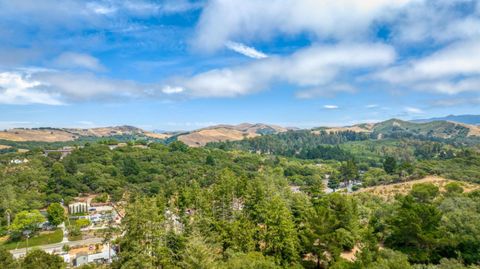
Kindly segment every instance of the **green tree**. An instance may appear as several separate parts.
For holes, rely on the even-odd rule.
[[[156,268],[169,265],[171,257],[166,246],[164,219],[164,206],[162,201],[153,198],[139,197],[128,205],[126,210],[126,214],[122,221],[122,227],[121,231],[124,235],[119,240],[120,251],[117,261],[113,264],[113,268],[131,269],[136,268]]]
[[[63,258],[57,255],[53,254],[49,254],[43,251],[38,249],[33,249],[35,250],[30,251],[27,256],[23,259],[22,264],[22,269],[61,269],[66,268],[66,264],[64,263]]]
[[[274,196],[260,202],[258,206],[260,226],[259,231],[259,239],[265,244],[262,248],[264,255],[274,256],[278,262],[284,263],[286,265],[294,263],[299,259],[297,249],[299,244],[297,234],[293,220],[293,217],[285,201],[278,195],[274,195]]]
[[[433,184],[431,183],[416,183],[418,184],[414,184],[411,191],[411,195],[417,200],[424,203],[430,202],[437,196],[439,192],[439,188]]]
[[[57,179],[62,179],[66,177],[66,172],[64,167],[62,163],[59,162],[55,162],[52,166],[52,170],[51,177],[54,179],[59,180]]]
[[[180,264],[181,268],[189,269],[193,268],[200,269],[209,269],[214,268],[215,263],[219,259],[218,250],[206,243],[204,238],[198,234],[194,234],[188,238],[185,250],[182,254],[181,259],[182,260]]]
[[[343,181],[348,184],[349,181],[358,179],[359,177],[358,168],[354,161],[353,160],[349,160],[346,162],[342,163],[341,167],[340,168],[340,174],[342,181]]]
[[[327,187],[333,190],[334,193],[338,188],[340,184],[338,177],[334,175],[332,175],[329,179],[327,185]]]
[[[0,248],[0,268],[7,269],[18,269],[19,267],[18,263],[14,259],[11,253],[8,251],[2,248]]]
[[[29,211],[22,211],[20,212],[16,215],[14,220],[10,227],[11,230],[16,233],[21,233],[24,231],[29,230],[33,232],[37,231],[39,228],[38,226],[46,220],[44,216],[37,210],[33,210]]]
[[[123,160],[123,174],[126,176],[136,175],[140,172],[140,168],[136,160],[130,156],[126,156]]]
[[[212,155],[208,155],[206,159],[206,165],[214,166],[216,163],[214,157]]]
[[[170,151],[175,152],[173,151],[187,152],[188,150],[188,146],[184,143],[181,141],[175,141],[171,143],[170,143],[169,147]]]
[[[47,209],[48,216],[48,220],[52,225],[57,226],[63,222],[65,221],[65,211],[62,205],[58,203],[51,203]]]
[[[385,240],[386,245],[408,254],[411,260],[417,262],[429,262],[433,257],[431,255],[436,246],[439,235],[438,230],[442,214],[436,207],[430,204],[420,202],[411,195],[408,195],[400,200],[400,206],[389,220],[390,234]]]
[[[389,156],[387,157],[386,157],[383,163],[383,167],[386,173],[387,172],[389,174],[393,174],[396,172],[397,168],[397,163],[395,158],[390,156]]]
[[[384,249],[386,250],[381,251],[379,256],[377,260],[366,268],[371,269],[408,269],[412,268],[412,267],[408,261],[408,257],[400,252],[394,251],[388,249]]]
[[[446,183],[445,188],[447,196],[451,196],[458,195],[464,192],[464,190],[462,186],[459,183],[455,182],[451,182],[447,184]]]
[[[218,268],[221,269],[278,269],[283,268],[275,264],[274,258],[264,256],[259,252],[250,252],[246,253],[237,253],[235,254],[225,262],[219,263]]]

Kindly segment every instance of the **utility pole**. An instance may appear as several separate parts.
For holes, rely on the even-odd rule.
[[[31,232],[30,230],[26,230],[22,233],[26,236],[26,244],[27,242],[26,249],[26,255],[28,255],[28,249],[29,245],[28,242],[29,236]]]
[[[7,219],[7,227],[9,227],[11,223],[10,224],[11,220],[11,213],[10,209],[7,209],[5,212]]]

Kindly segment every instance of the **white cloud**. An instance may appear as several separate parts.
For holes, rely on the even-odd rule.
[[[413,89],[436,92],[446,94],[456,94],[461,92],[474,91],[480,91],[480,38],[475,40],[461,41],[455,43],[431,54],[422,58],[412,60],[387,69],[375,75],[375,77],[393,84],[398,84],[406,86]]]
[[[35,104],[58,105],[64,104],[69,102],[108,99],[122,99],[149,97],[162,97],[161,85],[155,84],[140,84],[133,81],[102,78],[90,73],[72,73],[53,70],[29,68],[30,69],[20,69],[4,72],[0,72],[0,103],[5,104]]]
[[[28,104],[32,103],[54,105],[59,105],[63,103],[58,99],[58,96],[37,90],[36,88],[44,84],[39,81],[30,78],[29,74],[23,74],[11,72],[4,72],[0,74],[0,104]]]
[[[324,105],[323,107],[326,109],[331,109],[331,110],[340,108],[336,105]]]
[[[405,64],[391,68],[379,74],[379,77],[393,83],[397,83],[407,81],[413,81],[429,79],[434,79],[462,75],[475,75],[480,74],[480,39],[472,41],[466,41],[458,42],[423,58],[413,60]]]
[[[246,46],[246,45],[239,43],[231,41],[227,41],[225,44],[226,47],[234,51],[244,55],[248,57],[256,59],[260,59],[267,58],[268,56],[262,52],[259,51],[254,48]]]
[[[67,68],[82,68],[94,71],[104,71],[106,68],[102,65],[98,59],[90,55],[81,53],[69,52],[65,52],[60,55],[54,60],[54,64],[58,67]]]
[[[166,94],[178,94],[183,92],[185,90],[181,87],[173,87],[166,85],[168,86],[166,86],[162,88],[162,92]]]
[[[257,0],[233,0],[227,1],[213,0],[208,2],[205,6],[197,28],[197,34],[194,40],[196,47],[202,50],[211,51],[221,48],[227,40],[248,40],[252,39],[265,40],[277,35],[292,35],[308,32],[321,39],[333,38],[338,40],[354,40],[368,33],[370,25],[376,20],[382,17],[389,17],[390,13],[400,9],[417,0],[372,0],[368,1],[348,0],[273,0],[269,1]]]
[[[368,109],[372,109],[377,108],[380,106],[377,104],[371,104],[364,106]]]
[[[393,62],[395,58],[395,52],[391,47],[381,44],[344,44],[333,46],[315,46],[300,50],[290,56],[282,57],[270,57],[246,64],[229,68],[215,69],[185,78],[177,78],[171,84],[185,89],[185,94],[197,97],[232,97],[251,93],[269,88],[272,83],[284,82],[300,87],[317,88],[316,92],[320,93],[318,89],[323,88],[325,92],[339,87],[330,84],[343,72],[351,70],[359,70],[385,66]]]
[[[406,8],[401,11],[397,16],[387,19],[390,23],[392,32],[392,37],[393,41],[403,44],[407,43],[412,44],[426,42],[440,44],[445,44],[452,41],[471,38],[480,34],[478,16],[480,14],[475,14],[475,4],[478,8],[478,0],[422,0],[420,1],[414,1]]]
[[[421,114],[425,113],[424,111],[418,108],[412,107],[406,107],[404,108],[405,112],[406,112],[410,114]]]
[[[340,84],[330,83],[330,84],[323,86],[313,88],[304,90],[302,90],[296,93],[296,97],[302,99],[308,99],[318,97],[332,97],[332,93],[333,94],[340,92],[345,92],[352,93],[356,91],[356,89],[352,86],[348,84]]]

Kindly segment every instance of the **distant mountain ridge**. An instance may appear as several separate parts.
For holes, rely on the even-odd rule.
[[[363,133],[369,133],[378,139],[386,137],[398,138],[403,137],[450,139],[457,140],[472,137],[476,137],[480,138],[480,126],[448,121],[411,122],[398,119],[391,119],[382,122],[367,124],[361,124],[343,127],[335,127],[331,128],[325,127],[314,128],[312,132],[317,133],[322,131],[331,132],[336,132],[349,131]]]
[[[109,137],[125,135],[136,135],[160,139],[168,138],[169,136],[165,134],[158,134],[146,131],[136,127],[130,126],[116,126],[114,127],[84,128],[86,129],[78,128],[52,128],[48,127],[32,128],[17,128],[0,131],[0,139],[19,142],[29,141],[44,142],[62,142],[73,141],[85,137]]]
[[[480,115],[447,115],[449,116],[425,119],[421,119],[411,120],[412,122],[421,123],[425,123],[435,121],[449,121],[467,124],[476,125],[480,125]]]
[[[161,133],[146,131],[136,127],[130,126],[101,127],[97,128],[51,128],[47,127],[39,128],[18,128],[0,131],[0,140],[6,140],[18,142],[32,141],[43,142],[66,142],[91,137],[105,138],[123,136],[131,136],[148,138],[163,139],[167,141],[179,140],[192,147],[204,146],[211,142],[235,141],[267,135],[278,134],[300,129],[260,123],[244,123],[236,125],[230,125],[224,124],[207,127],[193,131]],[[391,119],[386,121],[375,123],[367,123],[341,127],[319,127],[311,129],[312,134],[319,134],[323,132],[343,132],[348,131],[358,133],[368,133],[372,139],[392,138],[400,138],[445,139],[458,141],[462,140],[480,140],[480,126],[451,121],[439,120],[441,121],[420,120],[426,122],[415,122],[396,119]]]

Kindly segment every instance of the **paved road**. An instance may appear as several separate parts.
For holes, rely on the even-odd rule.
[[[95,244],[102,243],[103,239],[104,238],[91,238],[89,239],[82,240],[76,241],[64,242],[46,245],[32,247],[28,250],[35,249],[41,249],[45,251],[50,253],[55,252],[62,252],[62,248],[65,244],[71,247],[76,246]],[[15,258],[17,258],[25,255],[26,253],[26,248],[21,248],[23,249],[15,249],[10,251]]]

